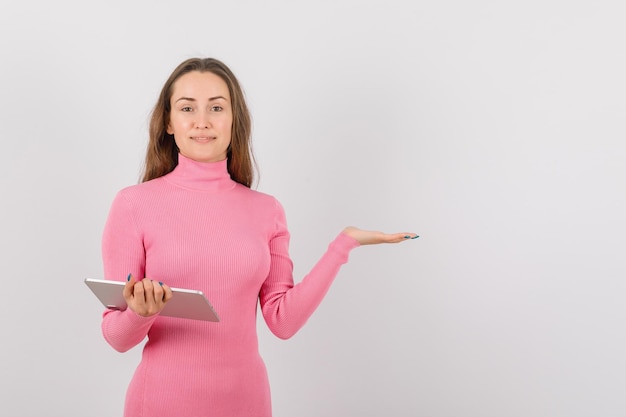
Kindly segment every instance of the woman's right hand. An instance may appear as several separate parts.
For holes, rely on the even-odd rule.
[[[172,297],[172,292],[169,286],[159,282],[155,282],[149,279],[144,279],[140,281],[136,281],[133,275],[129,275],[129,278],[123,290],[123,295],[129,308],[140,316],[147,317],[152,316],[161,312],[167,303]]]

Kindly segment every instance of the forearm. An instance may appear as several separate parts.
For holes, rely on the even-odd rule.
[[[104,229],[102,241],[102,253],[105,279],[114,280],[123,280],[130,275],[143,278],[145,269],[145,251],[142,239],[134,219],[134,215],[131,207],[127,200],[123,197],[123,193],[118,193],[113,203]],[[156,317],[145,318],[138,315],[129,308],[123,311],[107,310],[103,313],[102,324],[102,330],[105,340],[115,349],[122,352],[134,347],[144,339]]]
[[[125,352],[137,345],[146,337],[150,328],[158,316],[144,317],[140,316],[131,310],[127,309],[123,311],[108,310],[103,313],[102,328],[102,332],[105,339],[114,349],[120,352]]]
[[[328,249],[312,269],[301,282],[294,286],[291,273],[280,269],[290,267],[286,263],[275,265],[274,275],[269,277],[263,293],[261,302],[263,315],[268,326],[275,335],[284,339],[291,337],[302,327],[320,304],[332,284],[342,265],[347,262],[350,251],[360,244],[342,232],[330,245]]]

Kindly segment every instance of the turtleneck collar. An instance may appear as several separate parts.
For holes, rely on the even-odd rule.
[[[199,162],[186,157],[179,153],[178,156],[178,164],[173,171],[163,177],[166,180],[178,186],[189,189],[203,191],[216,192],[230,190],[236,186],[236,182],[231,179],[227,169],[227,160],[215,162]]]

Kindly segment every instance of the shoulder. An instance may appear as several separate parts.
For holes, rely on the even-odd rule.
[[[159,177],[148,181],[128,186],[123,188],[118,191],[118,194],[130,196],[148,194],[152,193],[156,191],[161,191],[167,186],[167,182],[163,181],[163,177]]]
[[[238,183],[235,188],[238,192],[244,195],[249,199],[254,201],[255,203],[274,207],[281,205],[277,198],[267,193],[252,189],[244,186]]]
[[[146,200],[150,200],[153,198],[159,198],[167,187],[167,183],[161,177],[145,182],[125,187],[119,190],[116,195],[115,200],[117,202],[125,202],[133,205],[139,201]]]
[[[274,196],[261,191],[251,189],[237,183],[236,191],[246,199],[250,207],[253,207],[256,212],[264,212],[274,217],[278,214],[279,218],[284,216],[284,211],[283,206],[279,200]]]

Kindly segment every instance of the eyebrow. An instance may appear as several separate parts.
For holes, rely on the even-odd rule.
[[[175,101],[177,102],[182,100],[191,101],[193,102],[198,101],[194,98],[186,97],[180,97],[180,98]],[[227,100],[225,97],[221,96],[217,96],[209,98],[209,101],[214,101],[220,99],[227,101]]]

